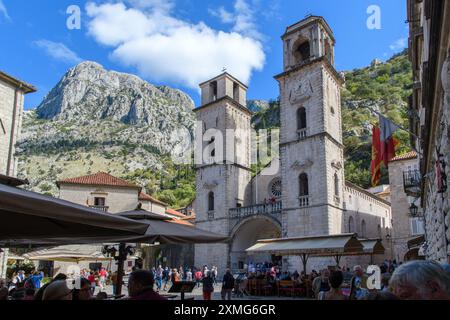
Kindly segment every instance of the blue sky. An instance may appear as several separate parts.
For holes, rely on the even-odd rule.
[[[191,95],[198,106],[199,100],[197,84],[219,73],[224,66],[233,74],[249,84],[249,99],[269,99],[278,97],[278,85],[272,77],[282,71],[282,45],[280,37],[288,26],[302,19],[308,14],[323,15],[334,31],[336,41],[336,69],[347,70],[368,65],[374,58],[385,59],[400,51],[407,45],[406,0],[215,0],[98,0],[94,1],[58,0],[0,0],[0,35],[3,44],[0,53],[0,70],[19,78],[36,86],[39,92],[26,96],[26,109],[35,107],[69,68],[84,60],[94,60],[109,69],[136,74],[156,85],[164,84],[181,89]],[[66,23],[68,18],[67,7],[77,4],[81,10],[81,29],[68,30]],[[368,29],[366,22],[370,15],[366,12],[370,5],[377,5],[381,11],[381,29]]]

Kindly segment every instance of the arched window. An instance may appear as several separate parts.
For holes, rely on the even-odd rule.
[[[349,233],[355,233],[355,229],[354,220],[352,216],[350,216],[348,222],[348,227]]]
[[[294,55],[296,59],[296,63],[300,63],[310,58],[310,45],[308,41],[305,41],[294,47]]]
[[[308,177],[306,173],[302,173],[299,177],[299,195],[300,197],[304,196],[308,196],[309,194],[308,181]]]
[[[361,225],[361,237],[364,238],[366,237],[366,225],[365,220],[362,220]]]
[[[212,192],[209,192],[208,197],[208,211],[214,211],[214,192],[210,191]]]
[[[334,176],[334,193],[336,197],[339,197],[339,178],[337,173],[335,173]]]
[[[218,90],[217,81],[214,81],[210,83],[210,101],[216,101],[217,99]]]
[[[300,107],[297,111],[297,130],[299,130],[306,129],[307,125],[306,120],[306,111],[304,107]]]

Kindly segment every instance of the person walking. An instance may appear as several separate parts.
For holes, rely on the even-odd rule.
[[[117,293],[118,276],[118,272],[116,270],[113,274],[112,272],[111,279],[111,281],[113,289],[113,295],[116,295]]]
[[[201,270],[197,270],[195,273],[195,280],[197,284],[197,288],[201,287],[200,286],[201,280],[202,282],[203,275]]]
[[[225,300],[227,296],[227,300],[231,300],[232,292],[233,289],[235,284],[235,280],[232,274],[231,273],[230,269],[227,269],[225,274],[223,278],[221,296],[223,301],[224,300]]]
[[[211,271],[208,271],[202,281],[203,285],[203,300],[211,300],[211,295],[214,291],[214,287],[213,280],[211,273]]]
[[[164,271],[161,265],[160,264],[156,270],[155,275],[155,280],[157,288],[157,292],[159,292],[161,290],[162,286],[163,271]]]
[[[170,278],[170,271],[168,267],[167,266],[164,268],[163,275],[163,280],[164,284],[163,291],[164,291],[168,290],[165,288],[167,288],[167,284]]]
[[[367,287],[367,277],[364,272],[361,266],[360,265],[356,265],[353,269],[354,273],[354,275],[351,280],[350,293],[350,300],[366,300],[369,294],[369,291]]]
[[[41,282],[44,277],[44,273],[41,271],[42,272],[35,271],[31,277],[29,279],[32,285],[32,288],[38,290],[41,288]]]
[[[90,282],[91,289],[91,293],[94,294],[95,292],[96,286],[96,282],[95,273],[92,271],[91,271],[88,277],[88,281]]]
[[[217,281],[218,271],[216,266],[213,266],[212,269],[212,274],[214,285],[217,285]]]
[[[191,269],[189,268],[188,270],[187,268],[185,280],[189,282],[192,282],[193,280],[193,275]]]

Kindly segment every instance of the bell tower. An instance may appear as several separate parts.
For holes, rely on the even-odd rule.
[[[229,216],[230,209],[248,205],[250,191],[248,187],[251,179],[250,163],[251,159],[251,147],[250,143],[251,129],[250,125],[252,113],[246,108],[246,100],[247,86],[231,75],[226,72],[201,84],[201,106],[195,109],[197,119],[195,160],[196,164],[196,184],[197,196],[195,201],[196,219],[196,224],[198,228],[226,235],[230,233]],[[213,244],[203,245],[195,245],[195,265],[199,267],[205,265],[218,267],[221,272],[230,265],[228,244]]]
[[[284,52],[284,72],[275,77],[279,82],[281,102],[281,125],[280,152],[283,192],[283,237],[335,234],[342,233],[342,222],[344,179],[340,88],[344,81],[334,67],[334,47],[335,41],[331,28],[322,17],[310,16],[288,28],[282,37]]]

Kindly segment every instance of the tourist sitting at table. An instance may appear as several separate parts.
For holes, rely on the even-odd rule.
[[[85,278],[82,277],[79,284],[80,288],[78,289],[74,289],[73,294],[73,300],[85,301],[93,299],[92,294],[90,281]],[[75,280],[74,283],[75,285]],[[100,291],[99,294],[101,293]]]
[[[42,300],[46,301],[49,300],[53,300],[51,301],[58,300],[72,300],[72,296],[73,290],[70,290],[67,285],[67,282],[63,280],[59,280],[51,282],[47,287],[46,287],[44,291]]]
[[[290,276],[289,272],[286,271],[285,273],[284,271],[280,278],[280,280],[285,281],[289,281],[291,280],[291,276]]]
[[[330,290],[329,281],[328,279],[330,274],[328,269],[323,269],[319,277],[316,277],[312,283],[312,287],[314,294],[316,298],[319,296],[319,292],[324,291],[328,291]]]
[[[145,270],[136,270],[130,274],[128,282],[128,286],[129,300],[168,300],[161,296],[153,290],[154,282],[153,274],[149,271]]]
[[[343,275],[342,271],[332,271],[328,279],[329,283],[329,290],[325,291],[320,291],[317,297],[319,301],[320,300],[347,300],[347,297],[343,294],[341,290],[341,286],[343,282]]]

